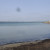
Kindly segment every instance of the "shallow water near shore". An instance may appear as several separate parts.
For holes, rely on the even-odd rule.
[[[29,41],[40,40],[48,38],[50,38],[50,24],[41,23],[39,22],[40,23],[34,22],[0,22],[0,46],[2,44],[11,43],[18,42]]]

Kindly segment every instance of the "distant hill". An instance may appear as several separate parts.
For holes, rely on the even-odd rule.
[[[47,21],[45,22],[42,23],[46,23],[50,24],[50,21]]]

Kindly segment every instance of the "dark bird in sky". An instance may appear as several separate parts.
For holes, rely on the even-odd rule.
[[[20,8],[17,8],[17,12],[20,12],[21,11]]]

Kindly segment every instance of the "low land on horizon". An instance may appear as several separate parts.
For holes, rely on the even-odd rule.
[[[27,23],[35,23],[33,22],[38,23],[50,23],[50,21],[0,21],[1,24],[1,22],[4,23],[2,22],[7,23],[14,23],[12,22],[16,23],[20,22],[18,23],[24,23],[22,22]]]
[[[8,22],[12,23],[10,22],[20,22],[18,23],[22,22],[20,23],[25,22],[27,23],[32,22],[43,22],[41,21],[0,21],[0,24],[2,22],[6,22],[4,23]]]

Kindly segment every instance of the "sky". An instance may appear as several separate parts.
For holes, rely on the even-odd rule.
[[[50,20],[50,0],[0,0],[0,21],[46,21]],[[20,8],[20,12],[17,11],[17,8]]]

